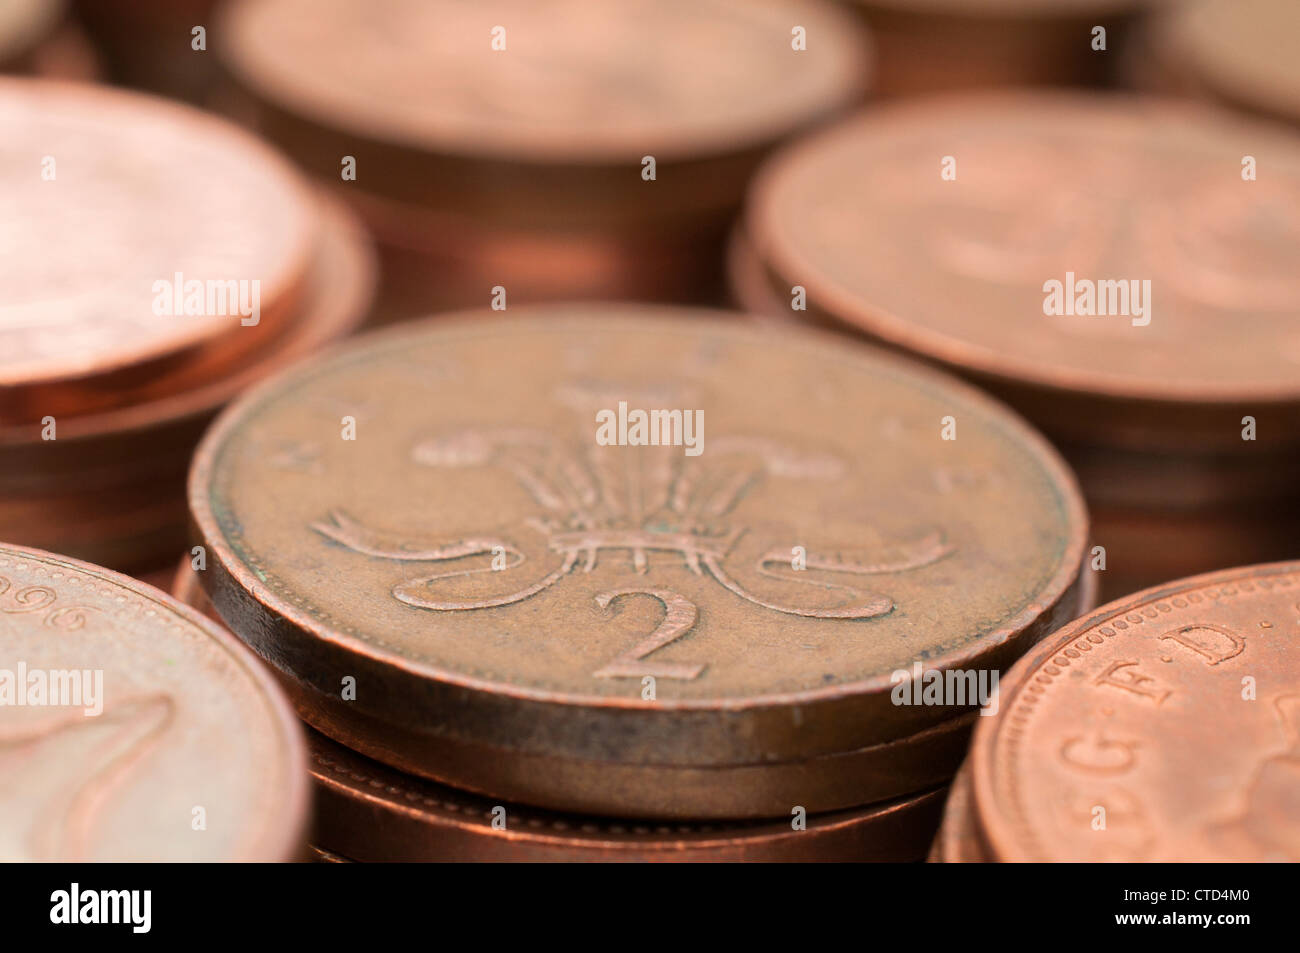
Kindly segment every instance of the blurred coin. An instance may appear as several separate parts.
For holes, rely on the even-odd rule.
[[[940,826],[929,856],[930,862],[953,863],[978,863],[986,860],[972,813],[972,804],[969,768],[965,764],[955,777],[949,788]]]
[[[831,4],[749,0],[581,2],[577,0],[511,0],[487,5],[437,0],[246,0],[232,4],[223,22],[221,54],[230,74],[231,107],[357,206],[381,245],[391,316],[489,303],[494,288],[505,288],[513,301],[602,296],[705,301],[719,296],[724,235],[755,165],[774,144],[842,111],[862,97],[869,56],[864,33],[851,14]]]
[[[0,825],[0,857],[8,861],[279,861],[295,859],[303,847],[308,811],[308,786],[301,730],[279,690],[254,657],[230,635],[156,589],[95,566],[7,544],[0,546]]]
[[[806,817],[806,828],[797,830],[789,820],[748,823],[654,823],[578,817],[494,802],[385,767],[311,732],[311,765],[319,803],[315,839],[359,860],[382,861],[629,862],[810,862],[914,861],[920,858],[938,820],[944,790],[935,790],[857,809]]]
[[[273,371],[347,335],[365,317],[374,289],[373,253],[354,219],[332,204],[317,203],[321,225],[304,300],[286,328],[233,368],[197,360],[119,388],[117,408],[56,417],[53,440],[37,406],[26,408],[24,424],[0,428],[0,537],[72,554],[125,570],[146,569],[175,558],[185,547],[184,483],[192,450],[216,411],[234,396]]]
[[[14,404],[48,403],[45,413],[65,412],[57,385],[77,380],[85,404],[115,404],[115,375],[147,368],[156,373],[158,362],[219,347],[235,358],[263,334],[230,332],[232,327],[253,332],[278,325],[298,305],[318,225],[309,193],[289,165],[241,130],[192,110],[134,94],[56,82],[0,79],[0,121],[8,131],[0,148],[0,189],[10,213],[0,220],[0,284],[7,290],[0,306],[0,386],[16,391],[0,413],[11,424]]]
[[[401,768],[513,800],[585,812],[701,817],[736,808],[724,790],[689,780],[712,771],[832,758],[906,738],[970,708],[893,703],[894,673],[922,660],[931,668],[997,669],[1078,610],[1086,520],[1073,480],[1043,441],[1004,409],[952,380],[865,349],[811,335],[758,333],[711,320],[713,313],[616,305],[554,305],[502,322],[484,311],[373,337],[261,387],[226,414],[206,437],[191,474],[190,503],[209,569],[200,576],[223,619],[287,677],[305,719],[349,746]],[[675,445],[603,444],[596,424],[622,408],[682,411]],[[945,417],[959,422],[960,438],[944,440]]]
[[[1086,98],[1061,94],[1005,94],[880,110],[793,147],[770,164],[755,184],[747,219],[748,238],[784,298],[794,284],[806,287],[809,307],[891,344],[959,370],[1006,397],[1054,437],[1089,445],[1239,453],[1300,442],[1300,281],[1293,266],[1300,240],[1300,138],[1229,115],[1154,101]],[[1243,444],[1241,419],[1248,414],[1259,423],[1259,441]],[[1263,171],[1252,181],[1246,156]]]
[[[1294,0],[1188,0],[1172,6],[1152,24],[1148,37],[1148,52],[1161,74],[1169,76],[1168,85],[1222,100],[1243,109],[1300,124],[1300,7]]]
[[[1070,625],[1035,648],[1002,682],[1000,711],[977,726],[972,761],[976,814],[990,854],[998,860],[1133,861],[1300,861],[1297,767],[1300,723],[1300,562],[1230,570],[1171,583],[1110,604]]]

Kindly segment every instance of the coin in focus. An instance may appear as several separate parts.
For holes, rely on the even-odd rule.
[[[515,804],[502,804],[387,767],[335,743],[314,731],[308,731],[309,758],[315,793],[313,851],[321,862],[348,859],[375,862],[488,861],[526,862],[833,861],[915,861],[938,822],[943,790],[930,790],[862,808],[808,816],[801,830],[788,821],[661,823],[557,814]],[[187,558],[176,575],[173,592],[179,600],[221,623]]]
[[[977,727],[972,759],[975,811],[989,855],[998,860],[1232,862],[1300,860],[1300,768],[1300,562],[1234,569],[1175,582],[1104,606],[1039,645],[1002,680],[1000,712]]]
[[[897,704],[896,673],[909,667],[999,669],[1080,610],[1086,516],[1072,477],[1041,438],[998,404],[949,378],[863,347],[803,332],[754,332],[709,311],[595,304],[537,306],[506,322],[481,311],[371,337],[251,392],[207,434],[191,473],[190,508],[209,566],[200,578],[223,620],[283,673],[304,719],[343,744],[407,771],[514,801],[582,813],[702,818],[787,815],[794,804],[820,812],[910,791],[887,788],[925,765],[915,745],[943,745],[975,703]],[[655,409],[655,436],[616,424]],[[939,778],[946,781],[962,756],[957,745]],[[846,770],[870,775],[845,786]]]

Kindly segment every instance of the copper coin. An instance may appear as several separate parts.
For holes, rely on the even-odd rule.
[[[961,371],[1005,396],[1054,436],[1086,443],[1242,452],[1242,415],[1254,415],[1268,434],[1247,448],[1296,443],[1300,430],[1300,280],[1293,266],[1300,240],[1300,139],[1281,130],[1206,109],[1145,100],[1087,98],[1065,94],[996,94],[879,110],[798,145],[774,160],[754,185],[747,221],[748,237],[786,299],[793,284],[806,287],[810,307],[898,347]],[[1258,165],[1258,181],[1243,179],[1247,155]]]
[[[281,861],[296,858],[304,842],[309,792],[301,732],[279,689],[255,658],[229,634],[157,590],[104,569],[34,550],[2,545],[0,555],[0,854],[6,861]]]
[[[191,473],[190,506],[209,563],[201,579],[223,619],[288,678],[307,720],[351,747],[418,774],[525,802],[587,812],[712,817],[717,790],[637,785],[621,791],[594,782],[604,773],[650,773],[801,762],[901,740],[960,711],[890,702],[891,674],[922,658],[932,667],[1003,666],[1077,610],[1087,520],[1072,478],[1045,442],[1002,408],[950,379],[868,350],[812,335],[758,333],[706,312],[615,305],[533,307],[506,322],[481,312],[376,336],[280,378],[239,401],[206,436]],[[718,434],[695,456],[684,446],[598,445],[595,414],[625,407],[688,410]],[[946,415],[963,421],[959,440],[942,439]],[[356,680],[356,700],[341,700],[344,677]],[[357,441],[344,439],[345,415],[357,423]]]
[[[453,0],[248,0],[232,4],[224,28],[230,40],[224,52],[236,74],[271,101],[320,125],[424,152],[590,165],[611,161],[639,163],[646,153],[667,159],[731,152],[780,138],[858,94],[864,45],[851,18],[830,4],[720,0],[702,2],[631,0],[594,4],[576,0],[504,0],[487,9]],[[807,50],[795,50],[795,27],[805,30]]]
[[[811,817],[804,832],[786,824],[649,824],[553,814],[515,805],[501,805],[386,767],[311,731],[308,736],[317,801],[314,840],[366,861],[502,860],[510,861],[801,860],[913,860],[934,826],[941,793],[932,790],[861,809]],[[220,622],[187,557],[176,572],[173,591],[178,599]]]
[[[1202,92],[1242,108],[1294,122],[1300,122],[1300,71],[1296,67],[1296,38],[1300,33],[1300,7],[1291,0],[1190,0],[1173,6],[1153,24],[1149,34],[1150,56],[1175,73],[1174,81],[1186,89]]]
[[[828,755],[792,761],[733,766],[628,765],[538,757],[515,751],[497,751],[485,766],[485,749],[446,742],[434,746],[424,739],[402,738],[397,730],[381,725],[365,726],[370,738],[359,743],[385,751],[409,746],[419,751],[424,763],[437,763],[440,775],[453,776],[468,771],[474,774],[482,791],[528,790],[526,777],[537,770],[546,772],[552,786],[575,791],[597,789],[638,791],[635,803],[640,814],[673,817],[682,801],[708,802],[708,816],[738,818],[782,815],[801,802],[817,804],[819,810],[836,810],[925,790],[949,781],[967,753],[976,713],[946,719],[905,738]],[[219,622],[223,621],[202,589],[188,557],[170,585],[175,597]],[[357,744],[357,722],[332,722],[328,713],[318,711],[319,703],[288,682],[289,691],[303,709],[304,717]],[[1082,606],[1092,606],[1091,591],[1085,584]],[[599,796],[596,805],[608,804],[608,795]],[[575,797],[574,805],[586,806]]]
[[[790,822],[657,824],[564,815],[488,800],[388,768],[311,732],[309,737],[318,808],[314,839],[349,857],[364,861],[647,862],[911,861],[920,859],[938,820],[944,792],[941,788],[849,811],[807,816],[805,829],[796,830]]]
[[[360,324],[369,307],[375,280],[373,254],[357,222],[333,204],[318,205],[321,227],[302,306],[282,335],[272,337],[266,350],[249,355],[238,368],[209,369],[201,360],[120,389],[122,407],[57,418],[57,440],[42,440],[43,425],[28,412],[22,425],[0,428],[0,538],[63,552],[125,570],[144,569],[172,559],[184,549],[186,515],[184,487],[190,456],[204,430],[222,404],[270,373],[345,336]]]
[[[133,94],[54,81],[0,80],[0,121],[8,131],[0,151],[0,189],[9,212],[0,222],[0,282],[7,291],[0,309],[0,385],[25,387],[107,375],[213,344],[241,348],[251,337],[229,331],[254,320],[271,323],[293,307],[308,267],[317,223],[308,192],[288,164],[242,130],[191,109]]]
[[[999,713],[977,727],[972,762],[976,811],[989,854],[1001,860],[1243,861],[1300,860],[1300,829],[1297,825],[1297,753],[1300,731],[1300,562],[1235,569],[1179,581],[1106,605],[1037,646],[1002,682]]]

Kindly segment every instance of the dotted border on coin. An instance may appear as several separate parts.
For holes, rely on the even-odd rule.
[[[1034,860],[1051,860],[1028,819],[1018,775],[1012,771],[1012,764],[1018,760],[1024,728],[1032,716],[1033,707],[1071,661],[1120,633],[1169,612],[1174,608],[1184,609],[1209,600],[1228,598],[1261,590],[1288,589],[1300,582],[1300,573],[1292,569],[1281,569],[1275,574],[1252,580],[1253,574],[1244,574],[1238,583],[1215,581],[1196,588],[1176,590],[1176,595],[1147,603],[1139,609],[1129,604],[1115,614],[1099,620],[1080,632],[1066,647],[1044,661],[1015,693],[1005,714],[1005,724],[994,737],[991,773],[995,787],[1003,787],[1010,792],[1009,809],[1001,812],[1008,820],[1018,841],[1027,845]]]

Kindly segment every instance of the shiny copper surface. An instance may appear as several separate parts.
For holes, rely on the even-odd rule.
[[[0,148],[0,189],[10,213],[0,220],[0,242],[7,250],[0,262],[0,283],[7,291],[0,305],[0,387],[6,388],[0,423],[18,423],[33,406],[54,415],[93,406],[120,406],[117,387],[128,372],[156,372],[165,362],[220,349],[228,362],[240,359],[297,307],[318,226],[309,192],[285,161],[238,128],[193,110],[134,94],[42,80],[0,79],[0,121],[8,131]],[[157,282],[174,285],[179,274],[182,290],[197,282],[244,283],[250,306],[256,281],[261,323],[246,328],[236,300],[200,313],[158,313],[160,296],[173,308],[175,296],[158,292]]]
[[[1002,394],[1055,437],[1111,446],[1240,452],[1243,413],[1268,421],[1269,435],[1247,449],[1294,445],[1300,437],[1300,282],[1291,266],[1300,243],[1300,137],[1222,113],[1164,102],[1008,92],[881,109],[797,145],[772,162],[756,182],[747,213],[747,236],[779,287],[806,286],[811,307],[889,343],[961,371]],[[1138,327],[1129,315],[1051,316],[1044,314],[1044,284],[1069,272],[1086,279],[1149,279],[1152,283],[1153,320]],[[1242,180],[1243,154],[1268,164],[1271,173],[1257,181]],[[941,178],[942,157],[957,158],[957,179]]]
[[[276,685],[257,660],[224,630],[154,588],[89,564],[6,544],[0,548],[0,676],[7,693],[0,712],[0,850],[5,861],[279,861],[292,859],[302,850],[308,818],[309,791],[301,729]],[[55,697],[52,678],[77,672],[92,695]],[[51,691],[38,702],[28,692],[38,671],[50,679]]]
[[[57,440],[43,440],[40,419],[0,429],[0,537],[96,560],[123,569],[148,569],[184,550],[186,516],[183,485],[191,451],[218,408],[268,374],[345,336],[363,320],[373,293],[374,265],[370,249],[353,218],[335,206],[319,203],[321,228],[302,311],[265,350],[221,374],[204,375],[202,362],[157,375],[118,395],[124,404],[115,409],[57,418]]]
[[[1030,652],[1001,683],[1001,711],[978,726],[972,758],[975,812],[986,853],[999,860],[1295,861],[1300,858],[1296,805],[1296,751],[1300,738],[1300,563],[1292,562],[1225,571],[1171,583],[1104,606],[1060,631]]]

